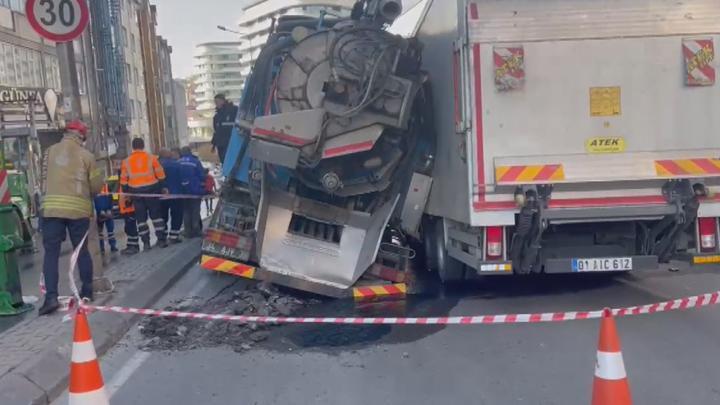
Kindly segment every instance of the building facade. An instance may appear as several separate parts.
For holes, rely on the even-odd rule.
[[[180,80],[173,80],[172,85],[174,101],[174,112],[177,131],[177,139],[179,147],[187,146],[190,144],[189,135],[188,117],[187,112],[188,111],[186,94],[187,91],[184,83]]]
[[[145,88],[145,73],[140,34],[140,11],[147,6],[147,0],[120,0],[122,15],[122,24],[121,28],[125,59],[125,76],[127,84],[127,92],[130,120],[128,128],[130,138],[139,137],[145,139],[147,145],[151,145],[148,115],[147,110],[147,100]]]
[[[157,11],[155,6],[150,5],[148,1],[144,0],[139,10],[140,40],[141,44],[145,83],[146,104],[145,106],[149,129],[150,149],[156,153],[162,148],[166,147],[165,134],[165,115],[162,85],[162,76],[160,60],[159,39],[156,32],[157,20],[156,15]]]
[[[179,132],[180,130],[178,123],[176,112],[176,105],[182,101],[177,99],[171,61],[172,48],[164,38],[157,36],[157,43],[160,67],[159,83],[161,90],[163,102],[164,136],[165,146],[171,148],[180,146]],[[183,102],[183,109],[185,107]]]
[[[42,87],[51,88],[60,91],[62,87],[55,43],[41,39],[31,28],[24,13],[24,7],[16,2],[0,0],[0,85],[14,87]]]
[[[241,98],[244,80],[241,74],[241,63],[240,42],[212,42],[198,45],[196,49],[193,82],[193,99],[188,103],[192,106],[189,113],[190,140],[194,143],[210,142],[213,133],[212,120],[215,111],[214,96],[221,93],[229,100],[236,102]]]
[[[293,15],[319,17],[322,13],[326,13],[330,16],[349,16],[351,9],[356,1],[351,0],[256,0],[246,5],[238,24],[242,40],[242,44],[239,49],[242,55],[241,62],[241,75],[244,80],[249,75],[256,60],[269,35],[274,20],[285,15]]]

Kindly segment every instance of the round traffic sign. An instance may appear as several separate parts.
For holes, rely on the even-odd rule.
[[[89,10],[86,0],[26,0],[26,11],[29,22],[33,29],[44,38],[58,42],[64,42],[71,41],[79,37],[87,26],[89,19]]]

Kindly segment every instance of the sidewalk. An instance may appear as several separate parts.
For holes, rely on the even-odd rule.
[[[19,404],[46,404],[66,388],[69,366],[72,323],[62,323],[63,312],[49,317],[38,317],[36,310],[20,317],[0,318],[0,404],[6,405]],[[200,252],[201,239],[193,239],[165,249],[155,248],[148,252],[129,257],[114,254],[107,256],[105,274],[114,283],[115,291],[111,294],[96,297],[96,304],[119,304],[144,307],[149,306],[196,262]],[[127,318],[108,314],[92,314],[90,318],[98,355],[102,355],[128,330],[131,324]],[[37,284],[42,265],[42,251],[20,259],[23,294],[41,298]],[[70,253],[65,247],[61,261],[61,269],[67,269]],[[60,294],[68,294],[67,277],[62,272]]]
[[[44,251],[42,243],[42,234],[35,234],[35,247],[37,251],[32,254],[18,255],[18,261],[22,290],[26,300],[38,307],[42,305],[43,295],[40,290],[40,280],[42,276],[42,269],[44,257]],[[70,295],[70,290],[67,277],[65,273],[69,263],[69,259],[73,249],[68,239],[62,246],[59,264],[61,271],[59,289],[61,295]],[[15,325],[23,321],[37,316],[37,311],[35,311],[12,317],[0,317],[0,335]],[[118,247],[124,247],[126,244],[126,236],[122,230],[123,222],[120,220],[116,220],[116,234],[118,242]],[[104,264],[107,271],[112,265],[124,260],[120,254],[108,254],[104,258]],[[154,234],[152,236],[152,244],[156,242]],[[76,281],[78,280],[76,271]],[[39,300],[34,303],[33,300]]]

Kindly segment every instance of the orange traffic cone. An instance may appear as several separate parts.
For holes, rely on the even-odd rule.
[[[90,330],[86,315],[83,311],[78,311],[75,322],[69,389],[69,405],[107,405],[109,404],[105,389]]]
[[[629,384],[621,351],[620,341],[617,333],[616,324],[610,309],[605,309],[601,323],[592,398],[592,405],[631,405],[632,401]]]

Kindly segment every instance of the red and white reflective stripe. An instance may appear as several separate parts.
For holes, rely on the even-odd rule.
[[[98,359],[97,358],[96,353],[92,340],[81,342],[73,342],[72,355],[71,359],[73,363],[84,363]]]
[[[8,171],[4,169],[0,170],[0,204],[7,205],[11,204],[11,192],[9,182],[9,178]]]
[[[97,390],[89,392],[79,393],[68,393],[69,401],[69,405],[90,405],[109,404],[107,394],[104,387]]]
[[[268,138],[273,138],[277,140],[299,146],[307,145],[309,143],[314,140],[309,140],[288,134],[262,128],[257,127],[252,130],[253,135]]]
[[[621,352],[609,352],[597,351],[597,361],[595,371],[595,377],[605,380],[622,380],[627,378],[623,357]]]
[[[375,143],[373,140],[358,143],[341,146],[327,149],[324,151],[323,156],[325,158],[336,157],[349,154],[362,152],[370,150],[374,147]]]
[[[603,315],[604,310],[590,311],[556,312],[529,314],[513,314],[470,316],[438,317],[282,317],[210,314],[173,311],[165,311],[115,306],[95,306],[82,303],[80,307],[85,310],[150,316],[184,318],[219,321],[250,323],[273,323],[290,324],[294,323],[313,324],[386,324],[447,325],[500,324],[563,322],[568,321],[592,319],[600,319]],[[712,293],[652,304],[610,310],[615,317],[629,316],[704,307],[720,303],[720,291]]]
[[[220,196],[216,194],[193,195],[195,194],[167,194],[145,193],[102,193],[98,195],[121,196],[143,198],[156,198],[165,200],[172,199],[198,199],[213,198],[217,198]]]

